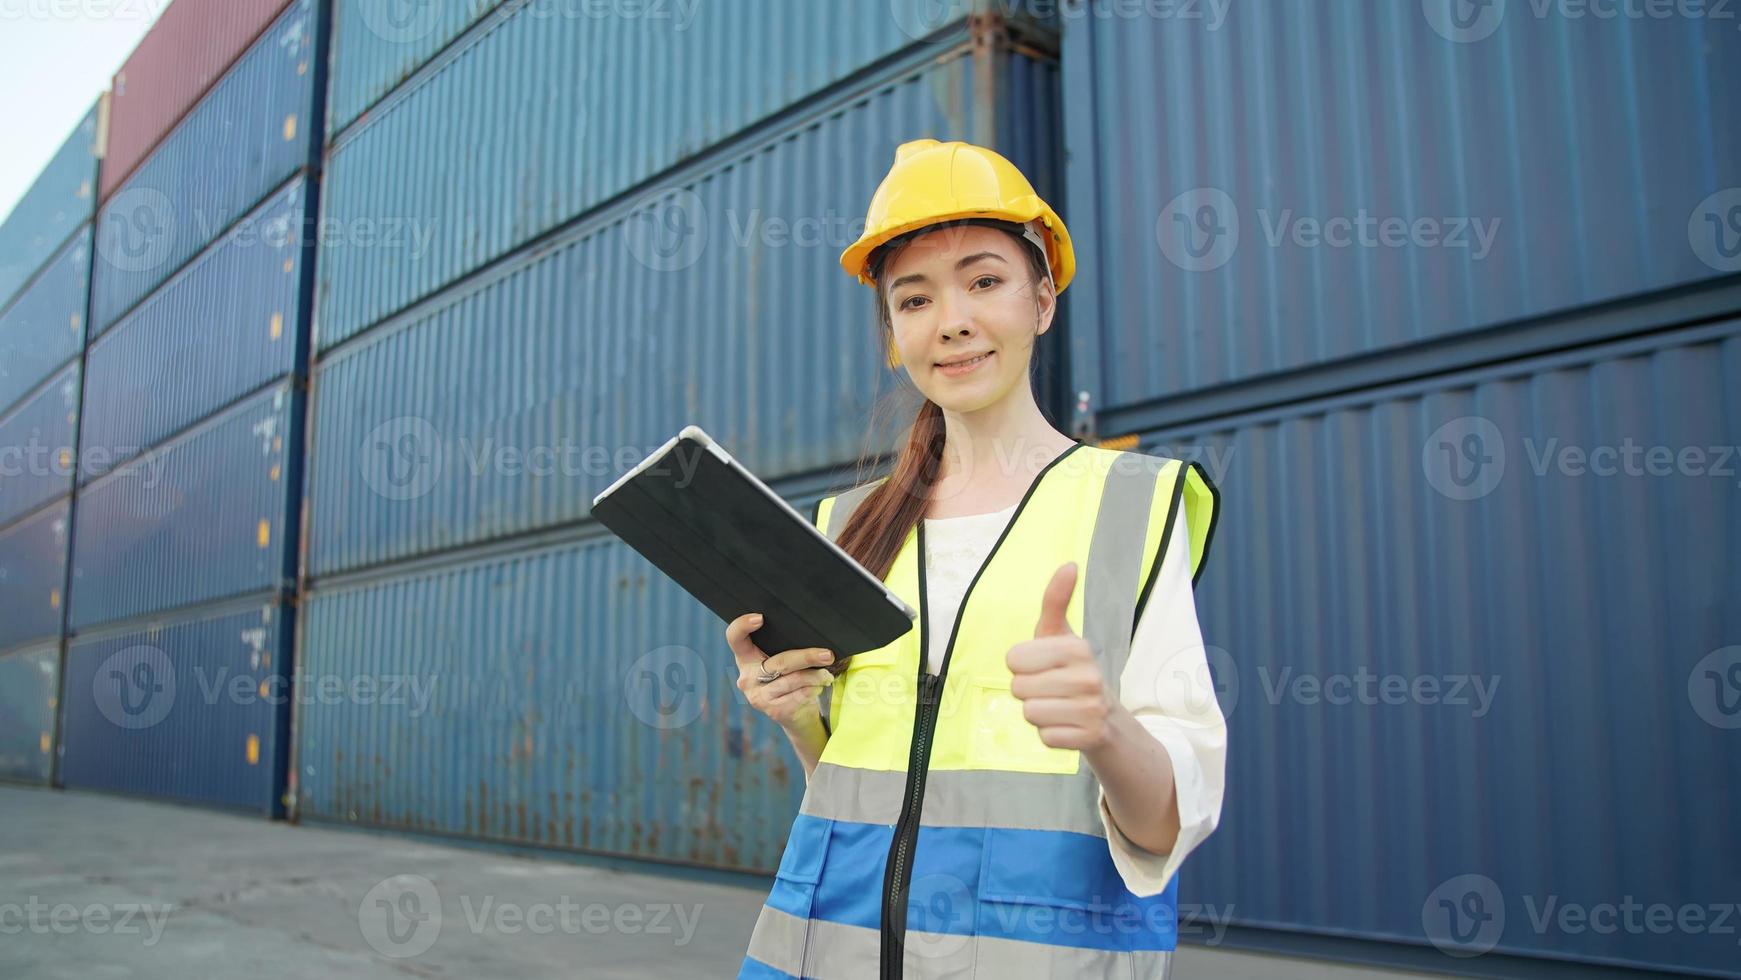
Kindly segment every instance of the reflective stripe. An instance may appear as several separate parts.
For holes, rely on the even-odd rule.
[[[907,921],[909,929],[997,936],[1023,941],[1109,950],[1169,950],[1176,942],[1176,878],[1159,895],[1137,896],[1126,887],[1103,838],[1064,832],[1000,828],[964,828],[923,825],[914,846]],[[880,925],[882,887],[892,826],[836,821],[799,814],[766,905],[791,915],[875,929]]]
[[[921,980],[946,980],[995,977],[1017,980],[1027,977],[1107,977],[1167,980],[1172,954],[1164,951],[1118,952],[964,934],[941,933],[909,929],[903,951],[904,976]],[[822,921],[810,922],[764,906],[757,921],[742,977],[793,977],[852,980],[877,975],[881,939],[877,929]]]
[[[883,482],[879,480],[850,489],[837,496],[831,510],[826,534],[832,540],[838,541],[851,515],[865,498]]]
[[[994,827],[1039,830],[1060,830],[1103,838],[1106,832],[1098,811],[1098,786],[1091,771],[1085,767],[1075,775],[995,771],[929,769],[922,812],[924,825],[948,827]],[[801,805],[801,813],[823,818],[892,825],[897,821],[905,795],[907,772],[859,769],[822,762],[816,767]]]
[[[1143,586],[1143,558],[1151,508],[1159,475],[1169,461],[1137,453],[1122,453],[1115,458],[1105,478],[1084,573],[1083,633],[1096,653],[1104,676],[1116,686],[1129,654],[1138,592]]]

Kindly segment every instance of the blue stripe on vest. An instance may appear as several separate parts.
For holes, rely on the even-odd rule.
[[[738,975],[738,980],[801,980],[796,977],[753,958],[745,956]]]
[[[1170,950],[1176,947],[1176,877],[1159,896],[1138,897],[1125,888],[1103,838],[1069,832],[988,828],[920,827],[908,903],[908,929],[936,933],[987,936],[1108,951]],[[878,929],[885,862],[893,831],[891,826],[830,820],[801,813],[795,820],[782,866],[766,904],[790,915]]]

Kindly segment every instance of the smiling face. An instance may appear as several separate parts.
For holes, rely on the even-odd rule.
[[[1000,402],[1020,385],[1027,385],[1036,337],[1050,328],[1055,307],[1053,292],[1035,253],[1022,241],[992,226],[948,226],[920,235],[897,249],[881,272],[882,289],[894,342],[913,382],[926,397],[948,411],[972,412]]]

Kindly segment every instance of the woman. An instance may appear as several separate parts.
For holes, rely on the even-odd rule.
[[[740,977],[1165,977],[1175,940],[1176,872],[1184,857],[1216,827],[1222,798],[1225,728],[1209,679],[1190,590],[1214,524],[1215,491],[1194,465],[1078,444],[1046,422],[1029,379],[1036,339],[1052,326],[1057,297],[1075,273],[1072,246],[1062,221],[1003,156],[969,144],[920,140],[903,144],[870,205],[864,236],[841,256],[845,269],[873,288],[892,366],[903,366],[925,399],[892,474],[819,502],[815,523],[921,613],[916,628],[886,647],[834,662],[829,650],[762,651],[752,642],[758,616],[737,618],[725,630],[750,704],[783,726],[808,775],[807,790]]]

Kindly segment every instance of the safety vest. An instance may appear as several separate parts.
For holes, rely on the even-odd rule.
[[[1012,645],[1032,639],[1044,589],[1057,567],[1075,560],[1080,572],[1066,620],[1090,644],[1109,684],[1118,684],[1138,617],[1156,578],[1178,506],[1187,510],[1194,581],[1213,530],[1217,492],[1196,464],[1078,444],[1065,451],[1035,478],[967,590],[955,622],[933,622],[926,615],[923,521],[908,536],[884,581],[920,614],[917,627],[883,648],[852,656],[823,704],[832,732],[810,781],[739,975],[753,978],[1161,977],[1176,940],[1176,877],[1156,896],[1139,897],[1126,888],[1111,858],[1099,809],[1097,780],[1077,751],[1046,746],[1012,694],[1005,656]],[[818,528],[837,540],[852,510],[877,486],[874,482],[820,502],[815,517]],[[924,655],[932,629],[950,631],[940,674],[929,674]]]

